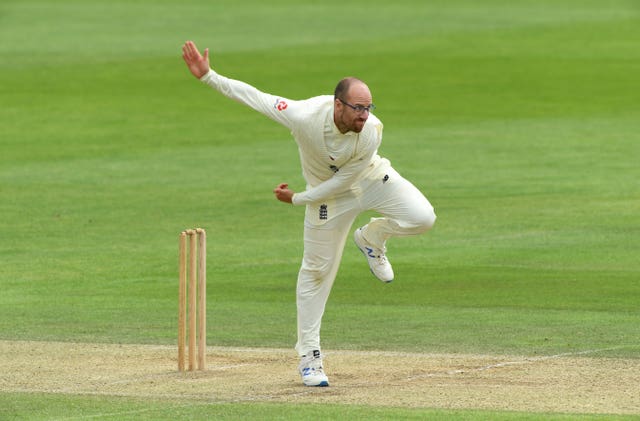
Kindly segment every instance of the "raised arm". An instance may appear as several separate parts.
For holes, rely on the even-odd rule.
[[[300,110],[299,101],[294,101],[273,95],[265,93],[244,82],[225,77],[215,72],[210,66],[208,49],[204,49],[204,56],[192,41],[187,41],[183,46],[183,58],[190,72],[197,78],[218,91],[225,96],[236,101],[248,106],[290,129]]]

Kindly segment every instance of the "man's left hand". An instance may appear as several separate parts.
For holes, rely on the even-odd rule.
[[[294,194],[293,190],[288,189],[288,184],[284,183],[280,183],[273,191],[273,192],[278,200],[279,200],[286,203],[292,203],[292,198]]]

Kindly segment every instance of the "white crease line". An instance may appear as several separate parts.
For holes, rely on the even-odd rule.
[[[420,375],[408,376],[406,380],[410,381],[422,378],[429,378],[446,376],[491,370],[495,368],[500,368],[517,365],[525,365],[548,360],[566,357],[591,354],[601,352],[612,351],[628,347],[626,346],[618,346],[609,348],[570,352],[546,356],[525,358],[524,360],[518,361],[510,361],[488,365],[476,368],[451,370],[438,373],[428,373]]]

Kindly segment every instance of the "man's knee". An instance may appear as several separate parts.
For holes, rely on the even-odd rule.
[[[433,207],[428,207],[422,211],[417,219],[413,221],[415,228],[417,234],[426,232],[431,229],[434,225],[437,218]]]
[[[308,281],[314,281],[319,282],[323,280],[331,271],[332,267],[331,261],[326,259],[319,258],[309,259],[305,257],[301,269],[300,267],[299,278]]]

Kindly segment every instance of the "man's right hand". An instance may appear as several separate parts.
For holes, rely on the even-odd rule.
[[[199,79],[208,73],[210,69],[209,56],[209,52],[208,48],[204,50],[204,56],[200,54],[200,53],[193,41],[186,41],[182,48],[183,52],[182,56],[190,71],[195,77]]]

